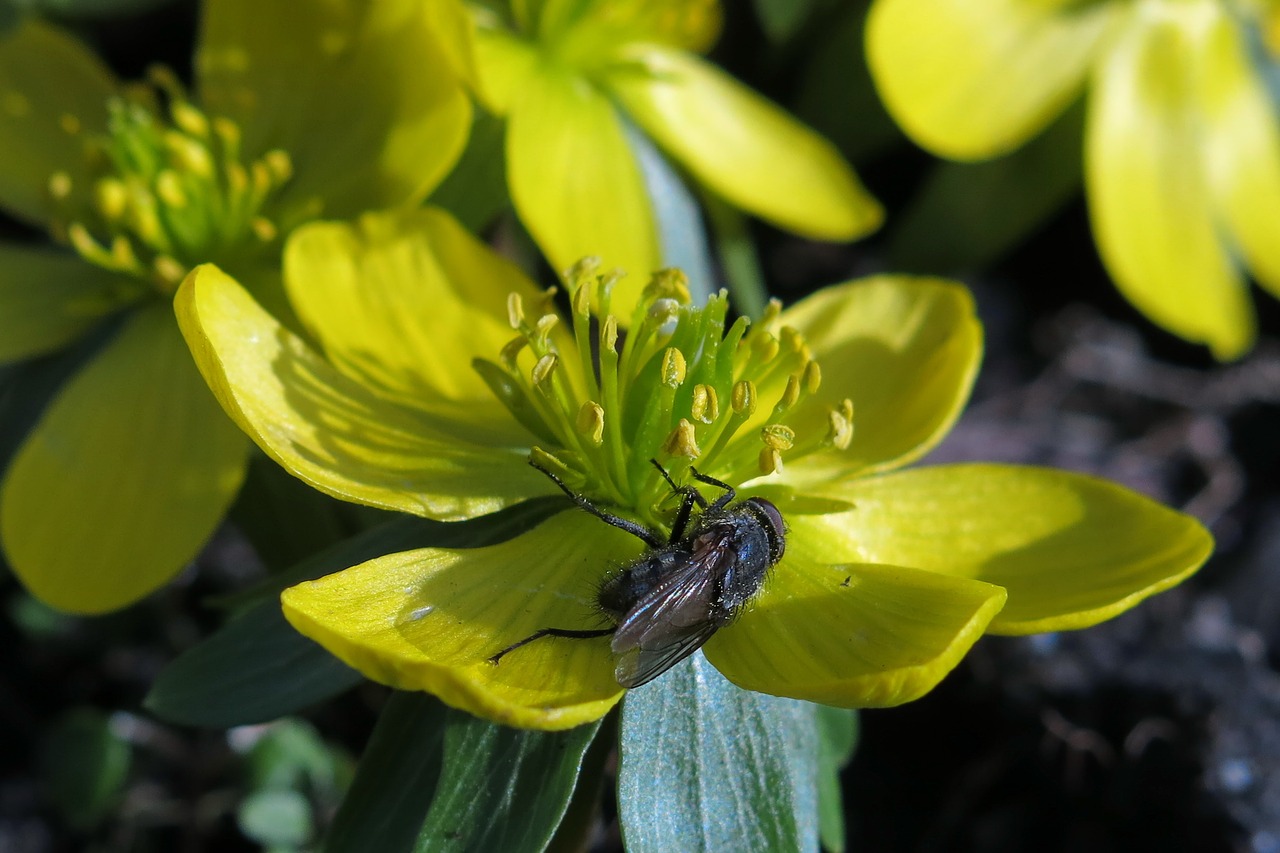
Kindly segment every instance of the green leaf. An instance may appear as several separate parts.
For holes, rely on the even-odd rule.
[[[41,779],[46,792],[71,827],[80,830],[90,829],[110,813],[116,804],[129,771],[131,752],[130,745],[112,731],[109,717],[95,709],[81,708],[69,712],[55,724],[48,736],[41,755]]]
[[[504,210],[508,209],[511,203],[507,192],[504,155],[505,121],[477,109],[467,145],[460,160],[447,177],[430,196],[429,203],[447,210],[471,232],[480,233]]]
[[[797,33],[804,24],[813,10],[814,0],[753,0],[756,14],[766,35],[774,42],[785,42]]]
[[[309,840],[312,830],[312,810],[309,802],[303,794],[294,790],[269,788],[256,791],[246,796],[237,810],[237,823],[242,832],[249,838],[267,847],[297,848]]]
[[[890,266],[907,273],[952,273],[984,268],[1015,246],[1071,198],[1081,187],[1083,108],[1079,102],[1045,132],[1011,154],[995,160],[969,164],[939,162],[900,220],[889,241]]]
[[[383,709],[364,752],[351,787],[341,805],[322,847],[323,853],[363,853],[367,851],[394,853],[411,850],[417,838],[440,776],[447,709],[436,698],[424,693],[394,692]]]
[[[622,704],[621,755],[618,783],[620,823],[628,852],[637,853],[656,851],[787,850],[816,851],[818,843],[817,769],[818,737],[815,716],[808,703],[744,691],[727,681],[698,652],[652,684],[629,692]]]
[[[450,524],[405,515],[344,541],[274,577],[256,596],[271,596],[255,604],[199,644],[179,655],[158,677],[144,703],[148,709],[165,719],[179,724],[220,727],[264,722],[288,715],[349,689],[363,677],[292,628],[284,618],[276,594],[285,586],[337,571],[379,556],[420,547],[474,547],[503,541],[530,527],[564,505],[557,500],[528,502],[480,519]]]
[[[695,302],[702,302],[717,289],[714,270],[707,243],[707,233],[695,198],[680,175],[649,138],[623,117],[623,123],[628,144],[638,163],[653,208],[658,230],[658,238],[663,265],[682,269],[688,278]]]
[[[599,722],[560,732],[550,733],[507,728],[452,710],[448,713],[444,742],[444,765],[438,790],[418,837],[415,851],[506,851],[535,853],[546,848],[569,805],[585,753],[599,727]]]
[[[816,718],[819,735],[818,769],[819,827],[822,846],[833,853],[844,853],[845,846],[844,808],[840,772],[852,757],[858,738],[858,717],[856,711],[815,704],[811,706]]]
[[[362,676],[298,633],[286,622],[277,600],[266,600],[238,616],[201,643],[183,653],[161,672],[144,702],[145,707],[168,722],[221,728],[269,721],[310,706],[345,691],[361,681]]]
[[[247,762],[250,778],[248,787],[255,790],[268,788],[312,790],[322,794],[332,793],[338,781],[338,764],[334,752],[308,723],[298,719],[284,719],[272,725],[265,735],[252,746]]]

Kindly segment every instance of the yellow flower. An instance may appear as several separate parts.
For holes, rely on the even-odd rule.
[[[450,167],[465,143],[472,113],[458,74],[434,35],[450,4],[397,0],[375,3],[220,0],[205,4],[193,92],[190,97],[170,74],[157,70],[151,87],[121,85],[86,47],[52,26],[31,19],[0,35],[0,202],[6,212],[47,231],[59,247],[0,244],[0,363],[50,353],[112,322],[111,333],[93,356],[61,388],[17,452],[0,488],[0,540],[17,575],[36,596],[65,611],[100,612],[133,602],[165,582],[192,558],[219,522],[243,479],[250,446],[219,410],[194,368],[172,317],[172,295],[190,267],[205,261],[222,262],[269,300],[278,283],[282,238],[296,223],[319,214],[339,216],[422,198]]]
[[[1040,131],[1088,85],[1085,161],[1086,189],[1096,243],[1109,272],[1124,296],[1156,323],[1188,340],[1207,344],[1218,359],[1236,358],[1253,345],[1255,320],[1241,266],[1272,294],[1280,297],[1280,136],[1273,102],[1254,54],[1250,29],[1263,10],[1257,4],[1219,0],[1047,0],[875,0],[868,19],[867,51],[874,78],[888,109],[913,139],[940,156],[974,161],[1007,153]]]
[[[590,500],[652,529],[669,530],[676,506],[654,458],[680,483],[692,483],[691,467],[777,505],[787,524],[785,553],[746,612],[706,643],[705,655],[729,680],[749,689],[850,707],[901,704],[930,690],[984,631],[1010,634],[1084,627],[1110,617],[1188,576],[1211,552],[1211,537],[1194,520],[1109,483],[1054,470],[983,464],[897,470],[938,443],[963,406],[978,365],[982,336],[968,291],[948,281],[885,276],[838,285],[782,311],[775,302],[760,323],[728,322],[724,295],[694,307],[679,273],[660,273],[643,292],[624,337],[610,308],[613,280],[579,268],[570,281],[571,317],[442,213],[427,209],[302,227],[285,248],[285,288],[317,349],[281,325],[235,281],[213,265],[195,269],[175,298],[179,321],[201,371],[228,413],[272,458],[315,487],[343,499],[445,520],[470,518],[559,490],[527,462],[532,457]],[[609,570],[646,552],[638,539],[566,503],[565,510],[507,543],[467,550],[430,548],[388,555],[284,592],[284,611],[294,627],[370,677],[401,689],[430,691],[454,706],[505,724],[546,729],[567,728],[602,716],[622,696],[608,639],[541,638],[492,661],[492,656],[543,628],[601,629],[594,593]]]
[[[622,305],[635,297],[645,273],[661,265],[662,253],[653,207],[628,136],[633,122],[711,194],[781,227],[818,240],[851,240],[878,227],[882,213],[830,142],[696,55],[716,40],[721,12],[716,0],[591,0],[585,3],[511,2],[506,17],[478,8],[477,65],[482,96],[491,111],[507,118],[506,147],[507,180],[517,213],[555,269],[565,269],[581,257],[595,253],[633,274],[616,295]]]

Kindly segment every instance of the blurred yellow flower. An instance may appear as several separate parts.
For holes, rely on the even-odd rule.
[[[315,347],[284,327],[214,265],[198,267],[183,284],[174,303],[192,353],[223,407],[265,452],[302,480],[338,498],[445,520],[471,518],[558,490],[528,460],[532,459],[599,504],[655,530],[669,530],[675,508],[670,487],[649,460],[658,460],[678,482],[691,483],[691,467],[777,505],[787,526],[785,554],[745,612],[706,642],[705,655],[727,678],[744,688],[849,707],[894,705],[931,690],[983,632],[1013,634],[1087,627],[1189,576],[1208,555],[1213,541],[1195,520],[1109,483],[1063,471],[1000,465],[960,465],[898,470],[937,445],[966,402],[983,346],[970,295],[954,282],[885,276],[832,286],[784,310],[774,302],[759,323],[729,322],[724,294],[695,307],[678,272],[656,274],[635,304],[625,336],[612,309],[615,280],[578,267],[570,280],[570,317],[442,212],[427,209],[303,226],[288,240],[285,288]],[[296,628],[366,675],[396,688],[430,691],[454,706],[505,724],[542,729],[567,728],[602,716],[622,696],[609,639],[543,638],[492,661],[494,655],[543,628],[601,629],[595,593],[608,571],[645,552],[637,539],[568,504],[564,511],[507,543],[472,549],[424,549],[388,555],[285,591],[284,612]]]
[[[600,255],[635,276],[619,285],[619,305],[634,299],[646,273],[663,265],[652,200],[627,135],[633,122],[709,192],[780,227],[819,240],[852,240],[878,227],[883,213],[830,142],[696,55],[714,43],[721,21],[717,0],[594,0],[572,3],[513,0],[503,16],[477,4],[478,39],[476,57],[481,96],[489,110],[507,119],[506,158],[508,186],[518,215],[554,267],[561,271],[585,255]]]
[[[436,34],[450,13],[465,21],[461,6],[412,0],[307,2],[221,0],[204,4],[193,94],[162,69],[152,73],[152,86],[123,86],[85,46],[51,25],[29,19],[0,35],[0,207],[47,232],[60,247],[0,244],[0,363],[52,352],[111,322],[111,335],[57,394],[18,450],[0,486],[0,541],[13,570],[34,595],[65,611],[100,612],[128,604],[155,589],[191,560],[219,522],[243,479],[250,446],[220,411],[192,365],[172,315],[172,295],[190,267],[208,260],[226,264],[270,301],[278,283],[282,239],[297,223],[320,214],[336,216],[422,199],[450,167],[465,143],[472,112],[454,63]]]
[[[1244,268],[1271,294],[1280,297],[1280,136],[1275,105],[1262,74],[1263,57],[1255,25],[1275,18],[1274,4],[1200,0],[874,0],[867,23],[867,52],[873,75],[888,109],[913,139],[937,154],[959,160],[976,160],[1005,154],[1039,132],[1085,87],[1088,91],[1085,155],[1086,189],[1095,239],[1105,265],[1122,293],[1155,323],[1191,341],[1207,344],[1218,359],[1235,359],[1251,347],[1256,333]]]

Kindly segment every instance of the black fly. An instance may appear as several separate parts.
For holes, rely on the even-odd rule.
[[[615,628],[592,630],[544,628],[490,657],[495,665],[504,655],[541,637],[588,638],[612,635],[611,649],[619,658],[614,674],[621,685],[630,689],[648,683],[702,646],[717,630],[730,622],[763,584],[767,571],[782,558],[785,546],[784,523],[778,508],[766,499],[754,497],[735,503],[736,491],[727,484],[691,469],[694,480],[726,490],[711,504],[692,486],[678,487],[655,459],[651,461],[682,501],[667,540],[649,528],[607,512],[567,487],[555,474],[531,462],[546,475],[580,508],[644,541],[651,550],[620,569],[603,583],[598,592],[598,606],[615,624]],[[695,504],[701,511],[690,529],[691,515]]]

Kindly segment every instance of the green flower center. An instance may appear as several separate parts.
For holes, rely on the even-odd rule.
[[[151,86],[109,100],[107,133],[86,138],[85,153],[93,178],[88,209],[74,205],[72,178],[65,172],[56,172],[49,178],[49,192],[60,209],[51,227],[54,238],[68,243],[89,262],[150,283],[160,294],[171,295],[188,271],[198,263],[213,262],[232,267],[256,255],[278,238],[281,228],[262,213],[271,197],[293,174],[288,154],[276,149],[247,164],[242,160],[240,128],[228,118],[207,116],[189,100],[180,83],[165,69],[151,71]]]
[[[827,411],[826,429],[802,434],[787,422],[802,401],[819,390],[821,371],[801,333],[778,322],[781,306],[773,300],[758,323],[740,317],[727,328],[728,300],[723,290],[702,307],[692,306],[686,278],[678,269],[656,272],[643,293],[625,335],[610,308],[610,294],[618,275],[596,275],[598,261],[588,258],[568,273],[572,310],[572,352],[560,351],[567,336],[554,334],[560,319],[553,309],[550,291],[532,323],[518,294],[509,298],[509,319],[518,336],[503,349],[498,363],[477,359],[474,365],[515,418],[546,443],[534,447],[530,456],[577,491],[617,506],[628,507],[647,521],[660,524],[670,489],[649,461],[655,458],[680,482],[690,466],[732,484],[782,471],[783,463],[823,449],[847,449],[853,434],[853,405],[847,398]]]

